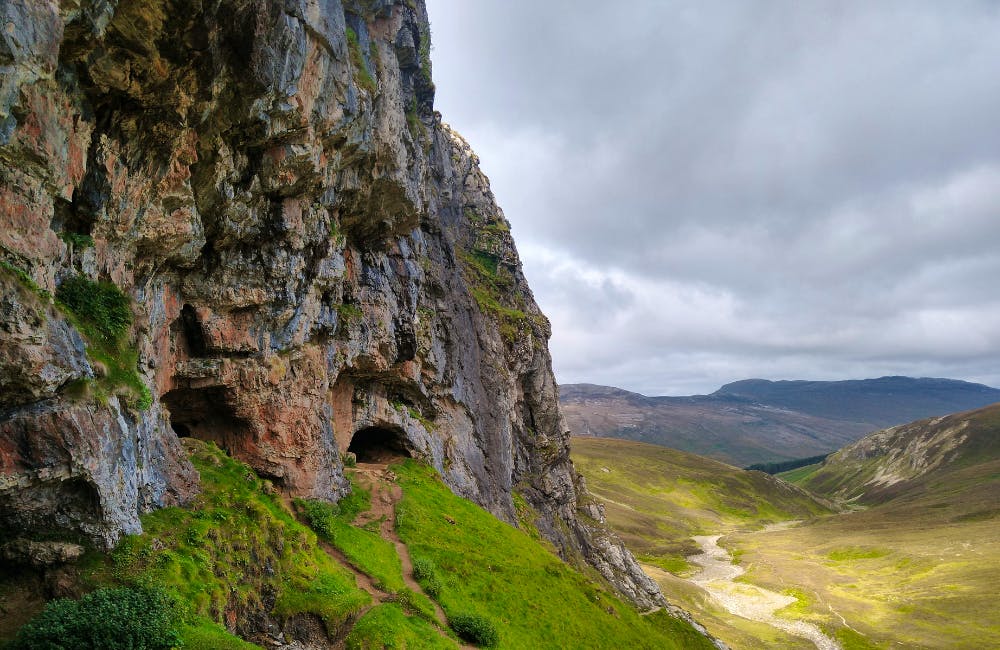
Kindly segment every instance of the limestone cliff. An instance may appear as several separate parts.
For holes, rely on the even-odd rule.
[[[546,343],[551,330],[526,285],[509,229],[471,150],[434,112],[427,11],[418,0],[5,0],[0,43],[0,529],[3,537],[84,538],[106,547],[140,527],[139,514],[190,498],[198,483],[177,436],[213,440],[288,493],[335,500],[347,491],[341,460],[356,434],[377,431],[395,447],[434,465],[454,491],[513,523],[515,490],[539,513],[538,527],[565,557],[585,560],[642,608],[660,604],[663,598],[603,521],[571,463]],[[125,314],[115,310],[117,294],[127,297]]]

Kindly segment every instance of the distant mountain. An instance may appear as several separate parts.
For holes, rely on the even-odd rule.
[[[869,423],[880,428],[913,421],[917,419],[974,409],[1000,401],[1000,390],[985,385],[949,379],[892,376],[875,379],[836,381],[773,381],[754,379],[739,381],[725,385],[712,395],[736,398],[838,420],[845,419]]]
[[[951,500],[960,493],[967,507],[973,495],[985,491],[982,498],[985,514],[1000,516],[1000,403],[980,409],[901,425],[873,433],[831,455],[813,471],[799,478],[797,483],[816,493],[842,501],[872,505],[899,499],[914,501],[931,497]]]
[[[829,453],[854,441],[867,432],[918,419],[977,408],[1000,401],[1000,390],[983,385],[949,379],[886,377],[875,379],[830,382],[747,380],[727,384],[713,394],[684,397],[649,397],[617,388],[587,384],[562,384],[560,402],[573,435],[622,438],[662,445],[718,459],[736,465],[787,460]]]

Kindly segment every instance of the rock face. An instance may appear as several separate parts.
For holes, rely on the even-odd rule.
[[[107,545],[140,528],[139,514],[191,498],[198,484],[177,437],[191,436],[214,441],[290,494],[335,500],[348,491],[341,459],[357,436],[382,442],[435,465],[451,488],[513,524],[515,491],[539,513],[538,527],[565,557],[585,560],[642,608],[663,603],[659,592],[608,528],[571,464],[547,347],[549,327],[525,283],[508,226],[468,145],[434,113],[426,10],[421,0],[6,0],[0,37],[0,388],[0,530]],[[92,313],[51,298],[79,276],[126,294],[134,317],[120,338],[98,335],[103,299],[83,300]]]

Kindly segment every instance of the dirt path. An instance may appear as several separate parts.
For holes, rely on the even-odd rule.
[[[396,477],[388,468],[388,463],[359,463],[353,471],[355,476],[371,493],[371,508],[367,511],[359,513],[352,525],[362,526],[378,520],[380,535],[393,544],[401,561],[404,584],[415,592],[427,595],[413,576],[413,565],[408,549],[395,531],[396,506],[402,497],[402,489],[395,483]],[[335,560],[353,573],[358,587],[371,595],[374,601],[352,617],[342,634],[335,641],[336,647],[340,648],[354,624],[370,610],[383,603],[395,601],[395,596],[376,587],[374,579],[354,565],[343,552],[322,539],[318,539],[319,546]],[[428,596],[428,600],[433,604],[440,635],[447,637],[449,627],[446,615],[438,603]],[[298,517],[290,497],[284,496],[283,500],[287,508]],[[462,650],[476,650],[475,646],[460,644]]]
[[[688,560],[702,567],[699,573],[691,577],[689,581],[705,590],[729,612],[738,616],[770,625],[792,635],[807,639],[814,643],[819,650],[841,650],[840,645],[814,625],[803,621],[792,621],[775,616],[775,612],[795,602],[795,598],[746,583],[734,582],[735,578],[746,572],[743,568],[732,562],[732,558],[728,551],[717,544],[722,535],[692,537],[704,549],[701,554],[689,556]]]
[[[359,514],[353,525],[360,525],[380,520],[380,534],[385,539],[392,542],[401,561],[404,582],[408,588],[418,593],[425,593],[414,577],[412,560],[407,547],[400,539],[395,528],[396,516],[396,507],[402,497],[402,489],[395,481],[395,477],[385,464],[359,463],[356,469],[357,475],[363,476],[371,493],[371,510]],[[435,615],[441,627],[448,628],[447,617],[438,603],[428,596],[435,609]]]

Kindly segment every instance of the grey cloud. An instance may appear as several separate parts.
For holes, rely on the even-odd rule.
[[[475,146],[511,223],[537,300],[553,322],[553,360],[560,381],[590,381],[636,388],[704,392],[723,382],[748,376],[834,378],[923,373],[1000,383],[1000,292],[994,288],[1000,265],[1000,78],[995,72],[1000,56],[1000,5],[986,2],[604,2],[501,0],[429,0],[439,109]]]

